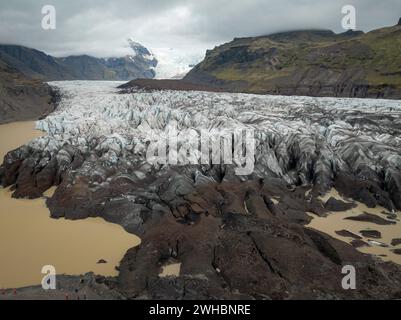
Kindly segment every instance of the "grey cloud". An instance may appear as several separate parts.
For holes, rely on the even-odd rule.
[[[101,0],[14,0],[0,3],[0,42],[21,44],[39,49],[58,56],[73,54],[89,54],[97,56],[117,56],[126,53],[125,40],[130,37],[150,48],[171,47],[184,52],[197,53],[237,37],[261,35],[281,31],[305,28],[323,28],[341,32],[341,7],[345,4],[353,4],[357,10],[357,27],[365,32],[382,26],[395,24],[400,14],[401,0],[388,0],[380,2],[372,0],[208,0],[117,0],[113,1]],[[46,31],[41,28],[41,7],[46,4],[55,5],[57,12],[57,30]]]

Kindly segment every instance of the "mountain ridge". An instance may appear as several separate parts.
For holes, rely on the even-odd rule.
[[[29,77],[39,79],[43,81],[72,80],[131,80],[137,78],[152,78],[156,75],[154,69],[157,65],[157,61],[146,48],[137,43],[130,43],[130,46],[133,51],[133,55],[128,55],[124,57],[98,58],[88,55],[76,55],[58,58],[47,54],[38,50],[24,46],[11,44],[0,44],[0,60],[13,67]]]
[[[269,94],[319,96],[387,98],[401,99],[401,61],[400,56],[401,36],[401,26],[397,25],[390,27],[386,27],[365,33],[361,31],[348,31],[337,34],[329,30],[296,30],[255,37],[236,38],[232,41],[216,47],[212,50],[207,51],[205,59],[188,73],[183,80],[195,83],[217,87],[230,91]]]

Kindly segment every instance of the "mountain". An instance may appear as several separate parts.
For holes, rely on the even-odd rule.
[[[137,78],[152,78],[156,75],[154,70],[158,62],[145,47],[129,39],[129,44],[132,54],[124,57],[98,58],[86,55],[72,56],[61,58],[53,57],[37,50],[17,45],[0,45],[0,58],[9,65],[20,71],[27,76],[40,79],[44,81],[65,80],[129,80]]]
[[[10,66],[18,70],[28,77],[37,78],[43,80],[70,80],[74,78],[73,72],[65,66],[59,63],[57,59],[38,50],[17,45],[0,45],[0,59],[2,60]]]
[[[339,35],[327,30],[306,30],[287,32],[257,37],[237,38],[206,53],[205,59],[188,73],[184,80],[196,83],[211,85],[233,91],[290,95],[389,98],[401,99],[401,61],[400,57],[401,37],[401,24],[396,26],[383,28],[366,33],[359,31],[348,31]]]
[[[66,68],[71,75],[71,77],[69,80],[77,79],[92,80],[116,80],[116,72],[112,71],[107,68],[102,60],[91,56],[85,55],[80,55],[78,56],[71,56],[63,58],[55,58],[56,62]]]
[[[52,97],[52,90],[47,84],[43,84],[40,80],[30,78],[24,75],[0,59],[0,124],[16,121],[38,118],[52,111],[53,110]]]

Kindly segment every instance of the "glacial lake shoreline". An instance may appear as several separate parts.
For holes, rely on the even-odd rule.
[[[12,198],[10,188],[0,188],[0,254],[2,263],[0,265],[0,288],[15,288],[40,284],[43,275],[40,271],[44,265],[54,265],[57,274],[79,275],[89,272],[105,276],[115,276],[119,273],[116,268],[128,249],[136,246],[140,243],[140,239],[134,235],[127,233],[121,226],[107,222],[101,218],[91,218],[73,221],[64,219],[52,219],[45,204],[46,198],[52,195],[55,188],[53,187],[41,198],[32,200]],[[26,121],[0,125],[0,155],[2,162],[6,153],[33,139],[44,135],[42,131],[35,130],[35,121]],[[97,263],[103,259],[107,263]]]

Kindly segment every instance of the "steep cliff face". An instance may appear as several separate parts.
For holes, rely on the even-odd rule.
[[[259,37],[235,39],[231,42],[207,52],[206,58],[185,77],[185,81],[212,85],[232,91],[294,95],[350,97],[389,98],[401,98],[401,61],[400,57],[401,37],[401,26],[397,25],[392,27],[384,28],[365,33],[356,31],[350,31],[340,34],[325,30],[312,30],[288,32]]]
[[[38,118],[52,111],[54,107],[51,95],[52,92],[50,87],[39,80],[34,80],[25,76],[24,75],[0,60],[0,124],[16,121]]]

